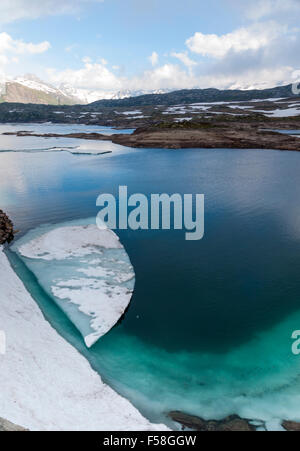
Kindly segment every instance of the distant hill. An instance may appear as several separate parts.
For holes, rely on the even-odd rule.
[[[32,74],[27,74],[26,76],[3,80],[0,84],[0,102],[31,104],[62,105],[72,105],[80,103],[80,99],[75,96],[70,95],[62,90],[44,82]]]
[[[182,90],[161,94],[150,94],[127,98],[119,100],[101,100],[91,103],[90,105],[95,111],[104,107],[133,107],[159,105],[168,105],[168,106],[180,104],[220,102],[225,101],[247,101],[256,99],[281,98],[293,97],[292,85],[288,85],[262,90],[220,90],[211,88],[207,89],[190,89]]]

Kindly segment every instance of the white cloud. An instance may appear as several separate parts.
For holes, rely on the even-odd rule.
[[[7,32],[2,32],[0,35],[0,70],[2,77],[3,75],[4,67],[10,63],[15,63],[15,64],[19,62],[19,57],[24,56],[44,53],[51,47],[50,43],[47,41],[35,44],[30,42],[25,42],[22,40],[14,40]]]
[[[273,40],[287,31],[287,27],[280,25],[272,21],[265,23],[260,23],[252,25],[247,28],[241,28],[227,34],[219,36],[215,34],[204,34],[200,32],[196,32],[193,36],[186,41],[186,44],[191,51],[202,55],[217,58],[223,58],[230,52],[244,52],[249,50],[256,51],[269,45]]]
[[[36,44],[31,43],[27,43],[21,40],[14,40],[8,33],[4,32],[0,34],[0,54],[7,53],[26,54],[36,54],[43,53],[51,47],[50,42],[46,41]]]
[[[88,91],[104,91],[135,90],[176,89],[180,89],[183,87],[191,87],[196,85],[197,80],[190,72],[188,73],[177,65],[171,64],[166,64],[144,72],[142,75],[130,78],[118,77],[105,65],[97,63],[85,62],[83,67],[77,70],[67,69],[63,71],[58,71],[54,69],[48,69],[48,73],[49,81],[57,85],[66,83],[71,85],[78,89],[85,89]]]
[[[81,7],[89,3],[99,3],[105,0],[32,0],[0,0],[0,23],[7,23],[22,19],[35,19],[39,17],[47,15],[70,14],[78,13]]]
[[[154,51],[150,57],[149,56],[150,63],[151,61],[152,66],[156,66],[157,65],[159,61],[159,57],[157,53],[157,52]]]
[[[76,70],[67,69],[61,72],[52,69],[48,70],[49,78],[52,83],[57,85],[66,83],[71,85],[86,92],[100,93],[104,98],[105,92],[110,94],[122,90],[148,90],[171,89],[175,90],[179,89],[206,88],[212,87],[222,89],[260,89],[272,87],[293,81],[295,77],[294,68],[288,65],[268,68],[260,67],[256,68],[254,65],[251,69],[236,71],[233,66],[232,71],[222,71],[221,65],[214,69],[213,65],[206,73],[196,75],[190,68],[184,69],[177,65],[171,64],[166,64],[147,71],[140,75],[132,78],[118,77],[106,67],[100,64],[86,63],[83,68]]]
[[[247,9],[246,13],[249,18],[253,20],[258,20],[264,17],[277,15],[278,14],[287,12],[293,14],[293,12],[298,11],[299,13],[300,1],[298,0],[258,0],[253,3],[247,1]]]
[[[130,80],[126,80],[126,89],[149,89],[153,90],[160,89],[180,89],[184,87],[192,87],[196,85],[197,81],[191,73],[187,73],[186,71],[181,69],[178,65],[170,64],[169,63],[164,65],[148,71],[146,71],[139,77],[135,77]]]
[[[76,70],[68,69],[60,72],[54,69],[48,69],[48,74],[51,82],[58,84],[63,83],[67,83],[79,89],[99,90],[114,90],[119,91],[122,87],[122,80],[117,77],[103,64],[93,63],[85,59],[84,67]]]
[[[180,60],[185,66],[190,68],[197,65],[197,63],[190,58],[187,54],[188,53],[178,53],[175,52],[171,53],[171,56]]]
[[[276,68],[253,68],[249,70],[234,73],[234,70],[229,74],[211,72],[210,74],[200,77],[201,87],[213,87],[221,89],[264,89],[291,83],[293,81],[294,71],[293,67],[289,66],[280,66]]]
[[[16,53],[23,54],[40,54],[45,52],[50,49],[51,46],[49,42],[47,41],[42,42],[38,44],[29,43],[25,43],[22,41],[15,41],[13,46],[16,52]]]

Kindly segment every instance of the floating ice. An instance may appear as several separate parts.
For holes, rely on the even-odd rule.
[[[29,233],[16,242],[13,246],[13,250],[17,252],[30,270],[34,273],[42,287],[67,315],[81,333],[87,346],[90,347],[113,327],[123,315],[130,302],[134,287],[135,278],[134,271],[127,254],[116,234],[107,228],[100,229],[94,224],[76,225],[72,222],[56,226],[39,228]]]

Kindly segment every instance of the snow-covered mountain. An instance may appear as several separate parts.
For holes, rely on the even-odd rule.
[[[1,78],[0,83],[0,102],[6,102],[48,104],[57,105],[82,103],[79,98],[73,97],[59,89],[41,80],[34,75],[30,74],[14,78],[10,77]]]
[[[167,92],[162,90],[150,91],[132,91],[128,90],[116,91],[105,91],[100,89],[92,91],[84,89],[78,89],[69,84],[64,83],[57,87],[45,82],[32,74],[28,74],[16,77],[17,78],[7,77],[0,79],[0,101],[3,102],[30,103],[58,105],[87,104],[100,100],[107,99],[115,99],[115,100],[147,94],[161,94]]]
[[[111,91],[107,91],[97,90],[91,91],[83,89],[77,89],[70,85],[65,83],[60,85],[59,89],[67,96],[80,99],[81,103],[88,104],[100,100],[108,99],[107,100],[113,99],[116,100],[148,94],[162,94],[168,92],[167,90],[152,90],[154,91],[139,90],[133,91],[129,90]]]

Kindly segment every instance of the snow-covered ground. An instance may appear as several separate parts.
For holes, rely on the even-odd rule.
[[[130,111],[119,113],[117,114],[130,115],[141,115],[142,113],[142,111],[138,110],[134,111]]]
[[[207,112],[207,113],[216,115],[223,114],[239,116],[241,114],[256,113],[260,113],[270,117],[288,117],[300,115],[300,105],[294,101],[288,104],[287,108],[284,109],[280,108],[274,109],[273,111],[264,109],[254,109],[257,105],[258,102],[273,102],[273,106],[281,106],[280,101],[287,99],[276,98],[278,99],[264,99],[241,102],[235,101],[225,102],[194,103],[196,104],[179,105],[174,107],[169,107],[161,113],[164,115],[180,115],[191,114],[195,115]],[[222,111],[216,111],[212,110],[212,107],[217,107],[221,106],[233,109],[237,109],[244,110],[239,113],[230,113]],[[175,121],[179,122],[176,117]],[[247,106],[243,104],[247,102]]]
[[[147,118],[150,116],[137,115],[139,116],[132,116],[126,118],[128,119],[140,119]]]
[[[91,347],[98,339],[109,331],[118,321],[124,313],[130,302],[134,288],[135,276],[130,260],[117,235],[103,224],[101,229],[87,221],[86,225],[76,225],[72,222],[58,226],[42,227],[31,232],[14,243],[12,249],[20,254],[25,263],[36,276],[44,289],[66,314],[81,333],[87,346]]]
[[[192,120],[192,117],[185,117],[183,118],[175,118],[175,122],[179,122],[190,121]]]
[[[99,430],[113,431],[118,430],[167,430],[166,425],[154,425],[147,420],[125,399],[120,396],[102,382],[98,374],[94,372],[86,360],[52,328],[44,318],[37,305],[11,267],[1,247],[0,252],[0,329],[6,333],[6,354],[0,356],[0,384],[1,388],[0,407],[0,417],[34,431]]]

